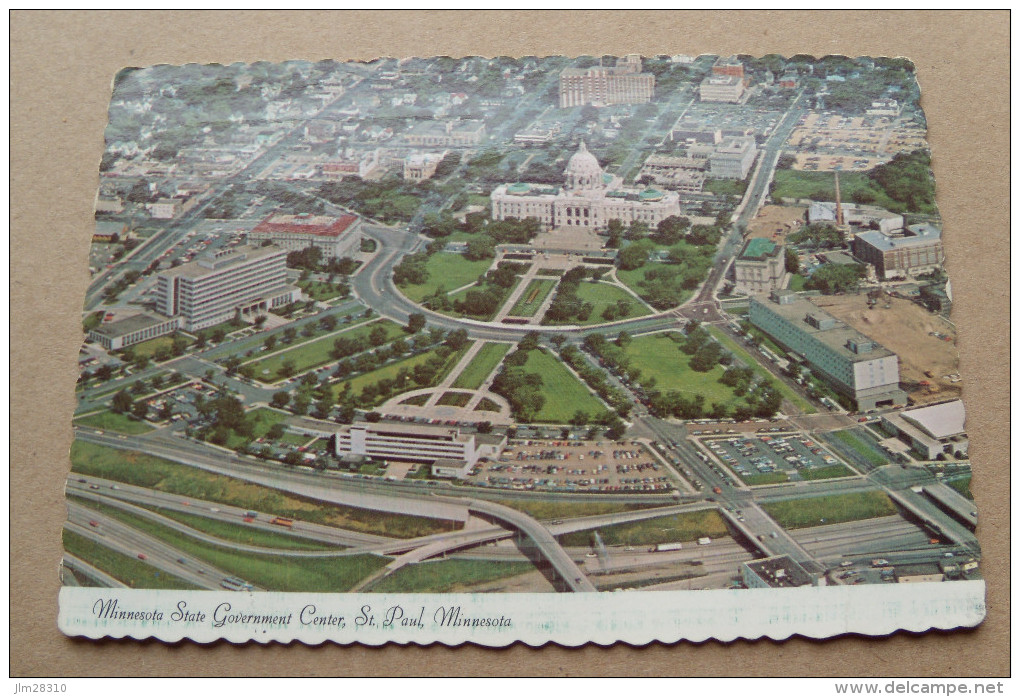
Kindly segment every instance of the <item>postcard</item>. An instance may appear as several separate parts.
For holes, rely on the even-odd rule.
[[[63,537],[59,627],[71,636],[355,644],[580,645],[882,634],[977,626],[986,612],[952,302],[918,83],[909,59],[875,57],[630,56],[423,58],[128,68],[115,77],[96,200]]]

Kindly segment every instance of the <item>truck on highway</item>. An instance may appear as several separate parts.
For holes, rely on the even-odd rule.
[[[682,543],[678,542],[676,543],[663,543],[657,544],[648,550],[650,552],[661,552],[676,551],[684,549]]]
[[[293,520],[288,518],[278,516],[273,518],[270,522],[275,525],[283,526],[288,528],[293,526]]]
[[[711,538],[709,537],[702,537],[698,539],[698,545],[707,545],[711,544]]]
[[[885,559],[878,558],[871,561],[871,567],[877,568],[889,566],[889,561]]]

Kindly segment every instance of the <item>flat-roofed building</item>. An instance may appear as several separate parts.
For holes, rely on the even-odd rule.
[[[177,330],[179,326],[179,319],[175,317],[169,319],[144,313],[135,315],[107,323],[102,324],[88,332],[87,339],[101,345],[107,350],[119,350],[138,343],[170,334]]]
[[[749,318],[752,323],[809,365],[813,371],[850,400],[862,411],[882,406],[905,404],[907,396],[899,386],[898,358],[896,354],[826,312],[807,299],[791,291],[778,290],[767,295],[752,295],[749,304]]]
[[[255,247],[244,245],[231,250],[207,254],[192,262],[160,272],[157,278],[156,301],[158,311],[166,316],[180,318],[181,328],[191,331],[203,329],[232,319],[236,316],[254,316],[301,299],[301,290],[287,283],[286,268],[287,251],[276,246]]]
[[[445,151],[440,153],[423,153],[417,152],[409,154],[403,161],[403,178],[407,181],[422,181],[430,179],[435,173],[439,164],[447,154]]]
[[[406,141],[409,145],[431,147],[467,147],[480,144],[485,136],[485,122],[480,120],[425,121],[415,126],[405,136]]]
[[[739,103],[744,91],[744,79],[738,76],[713,74],[701,81],[699,88],[699,95],[702,102],[718,102]]]
[[[944,250],[941,237],[941,230],[932,224],[924,223],[910,226],[887,234],[881,231],[870,231],[857,234],[850,245],[854,254],[862,262],[873,265],[877,275],[882,280],[907,278],[930,272],[940,267],[944,262]]]
[[[961,399],[940,404],[888,414],[882,417],[883,426],[930,460],[934,460],[942,453],[951,455],[967,453],[969,441],[965,429],[965,409]]]
[[[380,423],[357,423],[342,428],[333,435],[334,452],[340,457],[358,456],[428,465],[439,470],[434,470],[435,475],[461,477],[482,457],[495,457],[506,443],[506,437],[463,432],[457,427],[378,422]]]
[[[338,217],[304,214],[293,215],[285,214],[271,214],[248,233],[248,241],[255,244],[270,242],[287,252],[300,251],[309,247],[315,247],[321,250],[324,259],[331,259],[352,256],[360,249],[360,237],[361,221],[356,215],[345,215]]]
[[[743,563],[741,567],[741,576],[744,586],[749,589],[756,588],[789,588],[815,585],[813,577],[797,562],[788,556],[782,555]]]
[[[714,151],[708,158],[710,175],[714,178],[745,180],[757,155],[757,147],[754,137],[730,137],[716,146]]]
[[[641,73],[642,66],[641,57],[634,55],[629,55],[618,59],[614,67],[596,66],[582,69],[578,68],[566,68],[560,73],[559,88],[560,108],[589,105],[600,106],[649,102],[654,95],[655,77],[652,73]]]
[[[753,238],[747,242],[733,263],[734,283],[735,292],[751,295],[770,292],[785,287],[789,277],[785,264],[785,247],[762,238]]]

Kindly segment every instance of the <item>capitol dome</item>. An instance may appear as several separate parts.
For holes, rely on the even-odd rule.
[[[594,189],[602,186],[602,170],[597,159],[589,150],[582,139],[579,149],[570,159],[564,173],[567,189],[573,190]]]

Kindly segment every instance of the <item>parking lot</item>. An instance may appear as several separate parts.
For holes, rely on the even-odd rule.
[[[846,476],[854,473],[839,468],[845,464],[812,438],[798,433],[760,433],[755,435],[735,436],[724,438],[703,439],[702,445],[713,453],[730,470],[746,484],[752,485],[820,478],[811,476],[811,471],[827,473],[831,476]]]
[[[519,490],[606,492],[666,492],[676,488],[674,477],[667,467],[640,443],[618,443],[610,441],[579,441],[513,440],[495,462],[481,463],[471,471],[468,481],[476,485]]]

